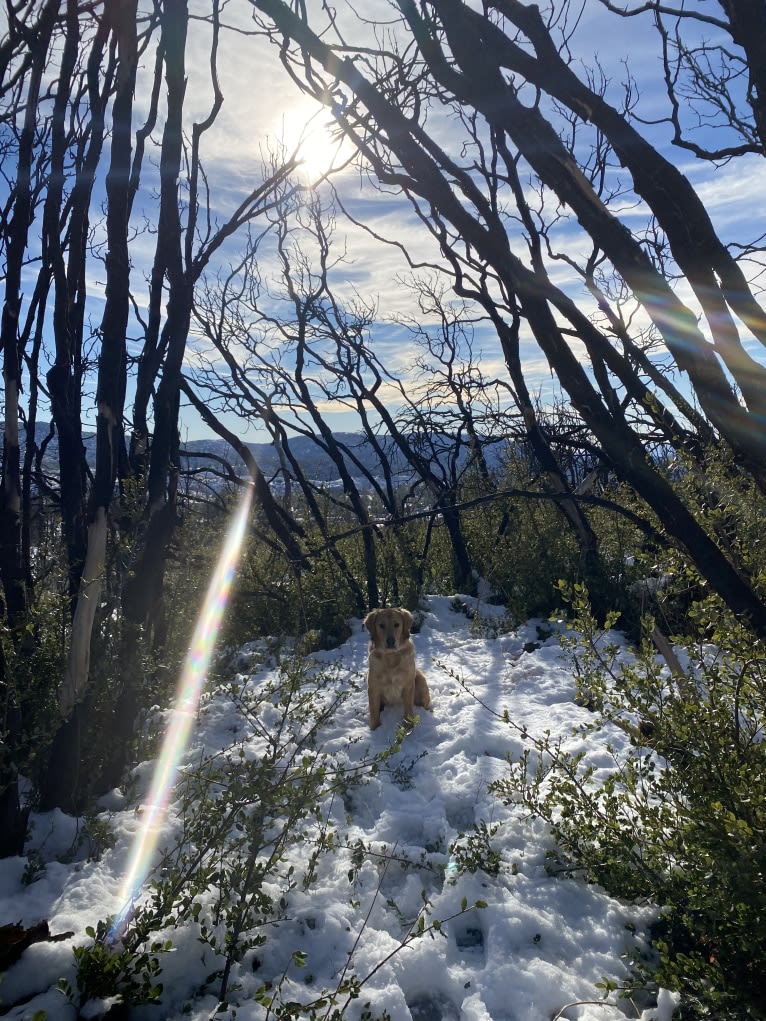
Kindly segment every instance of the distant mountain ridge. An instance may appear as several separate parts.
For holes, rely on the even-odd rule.
[[[215,437],[190,440],[181,444],[183,468],[204,466],[205,455],[212,455],[209,462],[210,469],[217,467],[214,459],[219,458],[231,464],[237,472],[244,473],[244,468],[239,455],[226,440]],[[317,442],[309,437],[297,436],[290,439],[291,451],[305,473],[313,481],[333,482],[338,477],[337,467]],[[245,446],[249,449],[265,477],[269,480],[280,472],[279,456],[273,442],[245,442]],[[379,471],[378,460],[373,448],[361,433],[337,433],[335,437],[338,442],[352,449],[359,461],[372,471]],[[43,465],[46,472],[54,476],[58,469],[58,440],[56,434],[47,443]],[[91,467],[95,467],[96,447],[96,432],[84,432],[82,438],[87,460]],[[36,440],[39,447],[48,439],[50,431],[48,422],[36,424]],[[404,468],[404,459],[400,455],[393,458],[399,462],[394,470]],[[352,474],[357,473],[351,464]],[[22,429],[22,451],[24,434]]]
[[[307,476],[314,481],[331,481],[337,478],[337,468],[332,460],[315,440],[308,436],[290,437],[290,450]],[[336,433],[335,441],[352,449],[359,461],[372,471],[379,470],[377,456],[372,446],[362,434],[348,433]],[[266,478],[270,478],[280,471],[279,457],[273,442],[244,442]],[[197,454],[213,453],[236,465],[241,459],[226,441],[219,439],[199,439],[182,444],[182,451]],[[399,456],[395,471],[404,467],[403,459]]]
[[[244,473],[245,469],[238,454],[227,441],[214,437],[181,442],[182,468],[221,468],[216,459],[221,459],[231,464],[236,472]],[[306,436],[294,436],[289,439],[291,453],[309,480],[331,484],[339,482],[337,467],[318,441]],[[379,457],[373,446],[362,433],[340,432],[333,435],[336,441],[350,450],[365,470],[374,475],[380,475]],[[255,459],[264,476],[270,480],[281,474],[278,451],[272,442],[264,441],[253,442],[243,441]],[[54,476],[58,469],[58,443],[55,434],[46,447],[43,469]],[[387,447],[389,467],[395,476],[407,470],[407,461],[395,445],[389,443]],[[90,467],[95,467],[96,436],[94,432],[83,433],[83,443]],[[347,469],[361,488],[366,488],[370,483],[350,460]],[[49,425],[37,424],[36,433],[37,442],[40,446],[49,435]],[[498,458],[491,453],[492,444],[485,452],[491,465]],[[205,465],[205,455],[210,455],[209,465]],[[449,445],[449,438],[444,436],[445,444]]]

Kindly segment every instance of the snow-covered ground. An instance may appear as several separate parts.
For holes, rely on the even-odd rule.
[[[625,954],[634,953],[652,917],[650,910],[618,902],[596,886],[548,874],[544,865],[552,842],[544,824],[527,819],[520,804],[503,805],[487,788],[523,750],[522,726],[532,735],[561,735],[566,750],[585,749],[588,762],[607,771],[627,739],[618,729],[592,733],[593,716],[574,701],[574,678],[554,635],[547,638],[534,621],[510,632],[500,626],[503,610],[482,605],[480,626],[468,619],[476,601],[431,597],[425,602],[421,630],[415,637],[419,664],[428,676],[434,703],[394,754],[322,808],[324,828],[334,830],[334,847],[319,857],[313,883],[305,890],[300,882],[287,894],[281,921],[265,930],[266,942],[234,964],[228,988],[228,1006],[217,1013],[217,982],[204,983],[220,964],[192,922],[160,934],[173,941],[173,952],[161,955],[162,1004],[133,1008],[130,1018],[176,1021],[228,1017],[251,1021],[271,1016],[254,997],[266,982],[279,984],[281,1000],[309,1000],[351,976],[365,982],[344,1016],[356,1019],[368,1001],[373,1017],[387,1013],[395,1021],[548,1021],[559,1018],[605,1021],[634,1017],[670,1021],[675,997],[661,990],[658,1006],[636,1006],[612,993],[605,1001],[597,982],[626,980]],[[142,813],[138,807],[151,781],[151,762],[136,769],[135,790],[126,798],[116,793],[101,817],[112,831],[114,843],[98,860],[59,861],[76,840],[77,822],[57,813],[33,816],[30,857],[0,861],[0,925],[21,921],[26,927],[47,919],[52,934],[74,932],[67,940],[32,944],[0,981],[0,1011],[15,1002],[7,1017],[35,1021],[76,1018],[77,1010],[55,986],[60,978],[76,988],[73,946],[91,944],[85,929],[120,911],[122,881]],[[356,620],[352,637],[339,649],[316,654],[317,664],[334,672],[346,697],[318,736],[316,746],[352,771],[392,746],[402,713],[386,708],[380,729],[370,734],[363,685],[368,635]],[[189,768],[230,741],[249,741],[229,685],[208,693],[182,762]],[[494,858],[492,872],[460,870],[449,853],[456,841],[461,847],[483,823]],[[264,662],[249,673],[243,653],[234,682],[252,693],[274,681],[275,664]],[[296,843],[287,852],[295,858],[297,877],[306,866],[309,850]],[[99,1016],[105,1004],[91,1003],[84,1016]],[[167,834],[178,831],[178,819],[170,811]]]

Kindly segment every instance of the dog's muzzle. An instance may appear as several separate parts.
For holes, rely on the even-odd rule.
[[[396,648],[396,639],[392,636],[388,636],[386,639],[386,647],[390,649]]]

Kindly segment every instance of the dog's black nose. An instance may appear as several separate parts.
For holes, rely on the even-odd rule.
[[[392,636],[388,636],[386,639],[386,646],[392,649],[396,647],[396,639]]]

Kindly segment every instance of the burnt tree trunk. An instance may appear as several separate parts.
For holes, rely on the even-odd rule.
[[[5,290],[0,327],[0,343],[3,355],[4,394],[4,438],[0,487],[0,575],[4,596],[2,608],[14,643],[18,644],[29,602],[28,579],[23,558],[22,525],[23,518],[19,420],[19,396],[21,388],[20,320],[22,304],[22,277],[29,230],[35,201],[32,184],[37,113],[47,54],[58,6],[55,0],[47,0],[30,45],[31,59],[24,117],[20,133],[11,218],[8,224],[5,254]],[[20,803],[15,751],[21,728],[20,712],[4,657],[0,657],[0,686],[3,690],[5,726],[4,741],[0,741],[0,856],[22,853],[28,811]]]
[[[90,86],[90,119],[87,148],[78,167],[69,202],[68,251],[62,245],[63,196],[66,148],[71,140],[67,138],[65,116],[73,85],[72,73],[80,45],[80,22],[76,0],[67,0],[66,36],[54,109],[51,174],[44,214],[44,258],[51,266],[54,289],[53,326],[56,357],[47,375],[52,415],[56,428],[58,441],[62,528],[67,555],[68,593],[72,616],[75,611],[87,547],[87,481],[85,453],[82,434],[83,342],[86,266],[89,220],[88,212],[98,163],[103,149],[104,117],[108,86],[99,94],[95,71],[101,64],[109,31],[106,20],[99,25],[89,56]]]
[[[113,104],[110,167],[106,178],[107,212],[106,300],[101,327],[102,337],[97,386],[97,436],[95,476],[89,499],[86,553],[72,625],[70,647],[60,699],[60,713],[65,722],[55,738],[41,790],[41,803],[44,808],[56,806],[75,813],[81,810],[90,791],[100,787],[101,777],[89,775],[85,784],[80,774],[81,761],[80,728],[87,713],[82,705],[89,683],[91,641],[106,565],[107,517],[113,496],[121,448],[126,381],[126,343],[130,296],[130,264],[128,250],[129,184],[131,153],[133,95],[137,66],[136,1],[107,0],[104,16],[117,42],[119,59]]]

